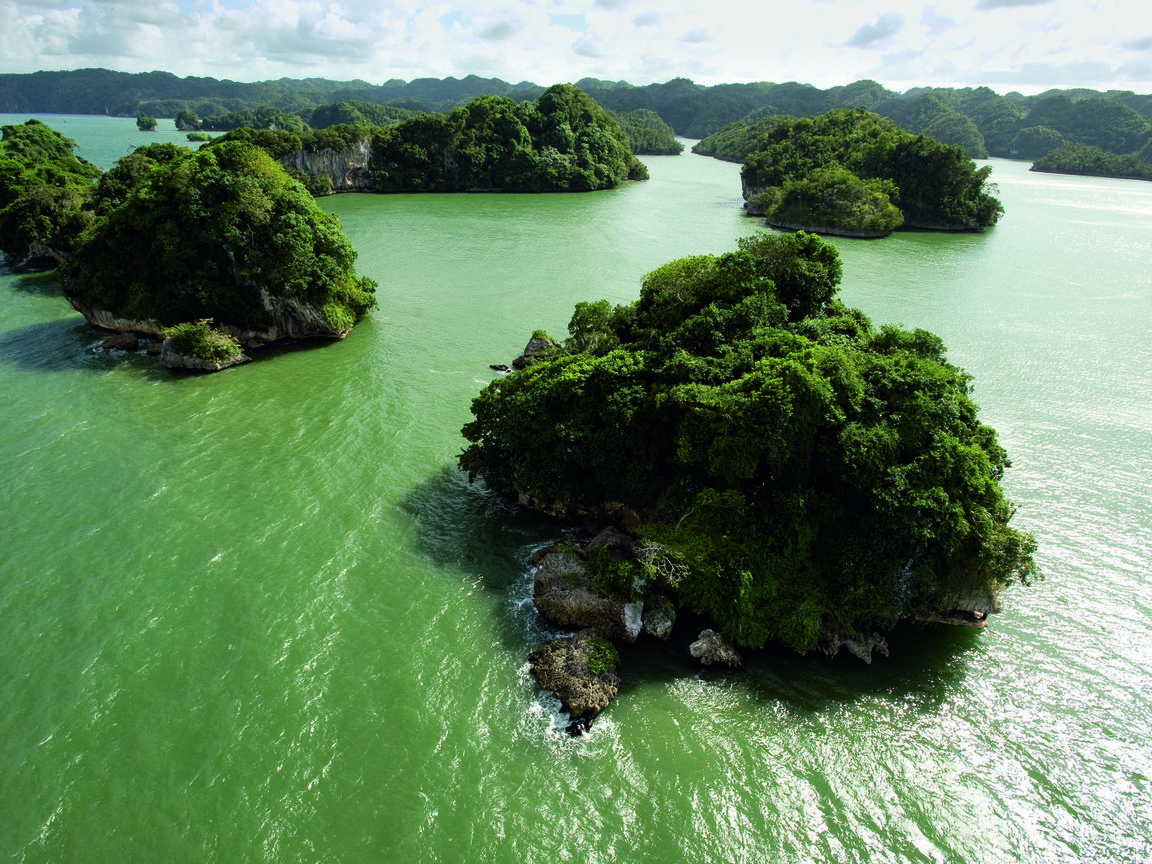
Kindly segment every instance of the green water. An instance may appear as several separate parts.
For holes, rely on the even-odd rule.
[[[756,226],[740,216],[738,166],[689,156],[648,158],[652,181],[584,196],[338,196],[321,203],[342,216],[364,273],[379,280],[381,308],[340,343],[275,347],[247,365],[208,377],[168,372],[146,357],[93,352],[102,335],[66,306],[54,275],[0,270],[0,861],[529,862],[1143,861],[1152,856],[1152,371],[1152,183],[1031,175],[1023,164],[993,161],[1008,216],[985,235],[902,234],[878,242],[838,242],[846,266],[842,295],[874,318],[935,330],[975,379],[977,400],[1015,461],[1005,481],[1022,526],[1037,533],[1045,583],[1008,593],[989,630],[898,630],[891,658],[873,662],[754,652],[744,673],[705,671],[655,646],[625,648],[622,693],[585,739],[567,739],[552,702],[533,685],[525,655],[550,637],[532,612],[526,555],[562,531],[544,518],[517,512],[466,483],[452,467],[471,397],[539,326],[561,335],[576,300],[635,298],[642,273],[681,254],[724,251]],[[104,166],[142,138],[129,120],[47,117]]]

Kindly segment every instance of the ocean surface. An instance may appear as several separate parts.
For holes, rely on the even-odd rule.
[[[1152,182],[1031,174],[1026,163],[991,160],[1007,216],[983,235],[901,233],[880,241],[835,240],[845,265],[841,296],[873,319],[929,329],[944,338],[951,361],[974,374],[975,399],[1014,461],[1004,485],[1018,508],[1015,524],[1037,535],[1043,583],[1009,590],[987,630],[903,627],[891,635],[892,658],[797,656],[776,649],[748,653],[744,672],[703,669],[658,643],[623,648],[621,694],[585,738],[568,739],[555,703],[533,683],[525,655],[554,636],[531,608],[530,552],[572,530],[494,499],[455,470],[471,398],[541,327],[561,336],[576,301],[635,299],[642,274],[681,255],[726,251],[759,226],[741,213],[739,166],[687,154],[645,158],[653,179],[590,195],[335,196],[320,205],[341,215],[362,272],[378,280],[380,308],[339,343],[294,343],[260,351],[255,362],[211,376],[169,371],[144,355],[94,351],[104,336],[68,307],[55,274],[0,269],[0,862],[286,862],[1140,862],[1152,857]],[[80,154],[107,168],[134,144],[184,138],[172,129],[149,136],[125,118],[41,117],[80,144]]]

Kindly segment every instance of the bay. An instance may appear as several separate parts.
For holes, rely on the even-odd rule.
[[[897,630],[891,659],[799,657],[771,650],[752,653],[744,673],[703,670],[652,645],[623,651],[624,690],[586,738],[571,741],[527,672],[526,653],[550,637],[531,609],[527,555],[566,529],[493,499],[454,470],[470,399],[539,327],[561,336],[577,300],[631,301],[644,272],[681,255],[725,251],[758,227],[739,210],[739,166],[689,155],[646,158],[653,179],[604,193],[560,196],[450,195],[330,197],[320,205],[341,215],[364,273],[380,281],[380,308],[339,343],[273,347],[252,363],[210,377],[169,372],[143,356],[94,352],[103,335],[66,306],[55,274],[0,270],[0,858],[24,861],[647,861],[1141,861],[1152,855],[1152,622],[1152,456],[1152,280],[1152,183],[1029,174],[1026,163],[992,160],[1007,216],[984,235],[902,233],[880,241],[836,241],[844,261],[843,298],[873,317],[941,334],[953,361],[975,375],[975,397],[1014,461],[1004,481],[1021,526],[1038,535],[1044,583],[1004,594],[1005,609],[983,633],[941,628]],[[146,136],[122,118],[44,118],[104,167]]]

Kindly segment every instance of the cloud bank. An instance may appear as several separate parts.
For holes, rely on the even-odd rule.
[[[828,0],[786,5],[714,0],[708,3],[640,0],[498,0],[480,5],[404,0],[6,0],[0,7],[0,72],[101,67],[130,72],[158,70],[247,81],[285,77],[367,81],[477,75],[545,84],[591,77],[642,84],[684,76],[704,84],[750,81],[799,81],[825,87],[870,77],[896,90],[916,85],[979,86],[1037,92],[1052,86],[1114,87],[1152,93],[1152,25],[1142,0],[1098,0],[1091,6],[1069,0]]]

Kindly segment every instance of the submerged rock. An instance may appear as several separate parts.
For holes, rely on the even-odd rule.
[[[100,346],[101,349],[110,350],[117,350],[136,351],[138,347],[139,341],[137,337],[134,333],[118,333],[103,340]]]
[[[598,636],[591,630],[585,629],[570,637],[558,639],[532,652],[529,656],[531,670],[542,688],[553,693],[573,719],[568,731],[573,735],[587,730],[596,716],[608,706],[618,693],[620,682],[616,669],[617,661],[615,648],[606,640]]]

